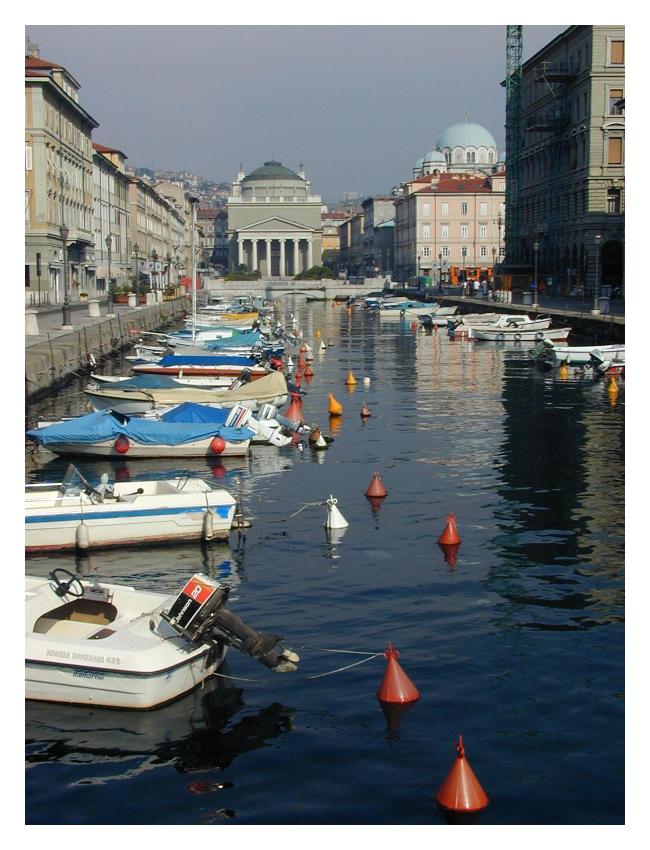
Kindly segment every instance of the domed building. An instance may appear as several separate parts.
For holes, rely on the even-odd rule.
[[[321,197],[311,194],[310,184],[301,168],[298,174],[275,160],[271,160],[247,174],[241,168],[234,183],[232,196],[228,198],[228,217],[229,263],[231,271],[244,264],[249,272],[258,270],[263,277],[293,276],[321,263],[322,246]]]
[[[416,162],[413,169],[413,176],[417,178],[430,174],[456,172],[470,173],[476,171],[491,173],[503,165],[499,160],[496,142],[491,133],[480,125],[466,121],[449,126],[436,141],[434,149]]]

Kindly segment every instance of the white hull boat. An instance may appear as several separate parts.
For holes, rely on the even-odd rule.
[[[604,362],[613,362],[623,365],[625,358],[625,344],[606,345],[570,346],[557,345],[550,340],[543,340],[541,344],[530,352],[532,356],[553,366],[565,364],[571,366],[578,366],[593,365],[592,355]]]
[[[544,339],[553,340],[564,340],[568,338],[571,328],[567,327],[552,329],[528,329],[528,325],[510,328],[504,327],[499,328],[477,327],[468,327],[468,338],[477,340],[518,343],[523,342],[539,342]]]
[[[267,667],[278,672],[295,671],[298,655],[278,645],[280,637],[262,635],[243,623],[238,616],[225,607],[229,589],[199,573],[194,575],[177,595],[138,590],[133,587],[84,581],[61,568],[50,572],[50,579],[26,576],[26,606],[25,695],[27,699],[117,708],[146,710],[165,704],[192,690],[217,671],[230,644],[258,659]]]
[[[226,539],[232,527],[236,506],[235,499],[227,490],[213,487],[202,479],[188,477],[164,480],[115,482],[111,495],[104,495],[102,486],[94,489],[72,465],[61,483],[25,485],[25,548],[27,553],[137,545],[199,539]]]
[[[477,318],[466,316],[461,316],[455,317],[450,322],[455,328],[460,327],[462,331],[466,327],[484,329],[527,330],[525,331],[538,330],[544,330],[549,328],[551,323],[551,317],[547,316],[531,319],[527,314],[517,314],[513,315],[497,315],[497,319],[482,320]]]

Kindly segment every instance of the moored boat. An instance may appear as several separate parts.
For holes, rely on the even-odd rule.
[[[522,325],[511,327],[468,327],[468,338],[486,341],[509,342],[538,342],[544,339],[555,340],[563,340],[568,338],[571,328],[567,327],[539,329],[528,329],[528,325]]]

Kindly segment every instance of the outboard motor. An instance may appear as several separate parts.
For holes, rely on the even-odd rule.
[[[244,368],[240,374],[232,381],[231,385],[229,385],[228,390],[233,390],[238,388],[246,384],[252,380],[252,374],[250,368]]]
[[[246,625],[239,616],[225,607],[230,589],[198,572],[186,584],[168,611],[162,611],[161,615],[173,629],[193,644],[207,643],[216,646],[229,645],[257,659],[267,667],[277,672],[290,672],[296,669],[299,656],[288,648],[277,646],[282,639],[282,635],[265,635]]]

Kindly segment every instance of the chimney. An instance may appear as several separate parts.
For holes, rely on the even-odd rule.
[[[37,44],[33,43],[27,36],[27,55],[34,58],[40,58],[40,51]]]

